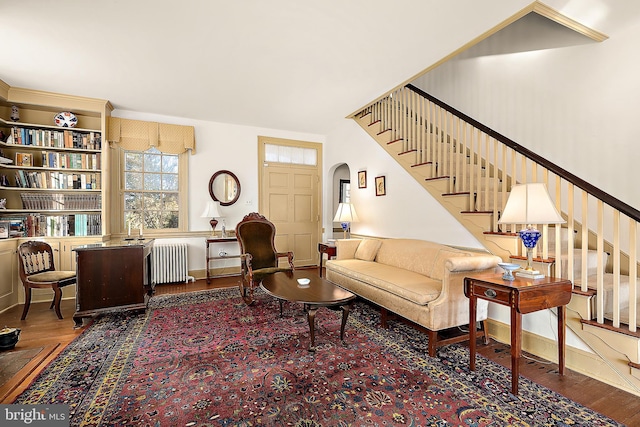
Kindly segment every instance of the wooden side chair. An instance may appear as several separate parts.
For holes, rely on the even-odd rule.
[[[240,245],[241,263],[241,273],[240,292],[247,305],[254,303],[253,294],[254,290],[266,275],[281,271],[294,271],[293,258],[293,252],[277,252],[274,241],[276,232],[274,224],[258,213],[247,214],[236,226],[236,236]],[[279,258],[286,258],[288,262],[288,267],[279,267]]]
[[[40,241],[28,241],[20,245],[18,249],[19,267],[20,277],[25,290],[25,303],[22,315],[21,320],[25,320],[30,306],[32,288],[51,288],[54,292],[54,297],[51,304],[50,309],[55,307],[55,311],[59,319],[63,319],[60,309],[60,303],[62,295],[61,288],[76,283],[76,271],[70,271],[56,270],[54,264],[53,251],[51,247],[48,243]]]

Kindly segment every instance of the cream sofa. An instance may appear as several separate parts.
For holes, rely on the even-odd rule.
[[[469,301],[464,294],[464,278],[470,274],[498,271],[499,257],[485,253],[461,250],[428,241],[412,239],[344,239],[336,241],[337,255],[335,259],[326,261],[326,276],[328,280],[380,306],[382,327],[386,327],[387,310],[397,314],[427,329],[429,338],[429,355],[434,358],[437,346],[469,339],[466,335],[443,339],[438,332],[446,329],[469,324]],[[478,300],[477,321],[483,321],[485,342],[487,342],[486,325],[488,301]]]

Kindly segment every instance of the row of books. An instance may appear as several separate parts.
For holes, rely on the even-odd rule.
[[[71,130],[57,130],[35,129],[13,126],[11,130],[11,134],[6,144],[28,145],[57,148],[70,148],[94,150],[101,150],[101,132],[82,132]]]
[[[63,193],[35,194],[21,193],[21,197],[23,209],[34,210],[70,210],[101,209],[101,194],[67,194]]]
[[[101,170],[101,153],[85,154],[87,153],[65,153],[42,151],[42,166],[50,168],[81,169],[86,169]]]
[[[22,188],[62,189],[101,189],[101,177],[100,173],[71,173],[51,171],[30,171],[20,170],[15,172],[15,186]]]
[[[62,215],[49,215],[35,214],[25,216],[23,223],[23,233],[25,237],[55,237],[78,236],[88,236],[101,235],[101,218],[100,214],[84,214]]]

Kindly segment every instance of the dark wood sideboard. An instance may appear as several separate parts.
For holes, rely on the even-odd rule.
[[[76,328],[82,326],[82,318],[93,316],[99,313],[116,309],[123,310],[145,309],[148,300],[153,294],[154,288],[151,278],[151,250],[153,246],[153,238],[143,240],[117,240],[100,243],[83,245],[73,249],[76,253],[77,271],[76,311],[73,316]]]

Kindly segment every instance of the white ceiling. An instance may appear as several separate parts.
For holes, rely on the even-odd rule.
[[[54,0],[0,0],[0,37],[1,41],[0,79],[13,86],[110,100],[115,108],[211,121],[321,134],[325,134],[348,115],[384,93],[409,79],[529,4],[530,0],[234,0]]]

